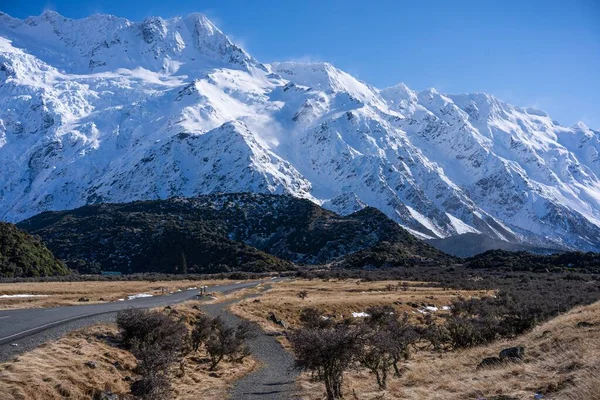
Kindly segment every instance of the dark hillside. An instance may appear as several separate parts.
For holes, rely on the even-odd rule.
[[[367,208],[348,216],[340,216],[309,201],[288,196],[251,194],[223,194],[119,204],[107,204],[86,206],[72,211],[46,212],[22,222],[19,226],[42,237],[55,254],[64,260],[99,264],[102,269],[129,272],[219,272],[235,270],[252,271],[283,270],[293,268],[291,263],[314,264],[327,264],[352,254],[373,248],[385,252],[393,248],[393,252],[380,257],[388,259],[398,254],[412,262],[446,262],[450,257],[414,237],[375,208]]]
[[[66,275],[70,273],[69,269],[61,262],[57,260],[48,248],[38,239],[19,229],[14,225],[0,222],[0,277],[36,277],[62,275]]]

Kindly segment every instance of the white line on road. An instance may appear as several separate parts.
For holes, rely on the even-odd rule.
[[[26,333],[34,331],[43,329],[43,328],[55,325],[73,320],[82,319],[86,317],[92,316],[103,313],[93,313],[89,314],[86,314],[79,316],[72,317],[63,319],[49,323],[36,327],[16,333],[2,338],[0,338],[0,343],[8,339],[25,334]]]
[[[1,316],[0,319],[8,318],[11,316]]]

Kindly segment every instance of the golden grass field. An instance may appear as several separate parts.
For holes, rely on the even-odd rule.
[[[90,399],[95,391],[109,390],[118,395],[123,395],[129,393],[130,378],[135,379],[137,375],[132,371],[136,364],[135,358],[127,351],[119,347],[115,338],[118,332],[115,323],[90,327],[70,334],[58,340],[45,344],[30,352],[23,354],[12,361],[0,364],[0,400],[26,400]],[[186,356],[181,368],[178,364],[174,370],[174,378],[172,384],[174,390],[172,399],[181,400],[204,399],[226,399],[229,387],[236,380],[258,367],[256,361],[249,357],[241,364],[222,361],[217,371],[209,371],[207,362],[197,362],[207,358],[207,354],[203,350]],[[173,306],[171,311],[180,316],[190,319],[197,311],[193,309],[194,302]],[[96,369],[85,366],[88,361],[96,361]]]
[[[386,287],[390,285],[396,285],[402,282],[394,281],[362,282],[358,280],[346,280],[342,281],[332,280],[326,282],[319,280],[295,280],[282,282],[277,284],[257,298],[244,299],[231,307],[232,312],[243,318],[256,322],[267,332],[283,332],[284,328],[267,320],[269,313],[273,312],[287,323],[292,328],[298,326],[300,313],[305,307],[315,307],[324,314],[339,319],[346,317],[351,317],[353,312],[363,312],[370,306],[391,305],[399,312],[407,312],[416,319],[422,315],[418,310],[406,303],[423,303],[437,306],[440,310],[439,314],[445,313],[440,308],[450,304],[452,300],[462,297],[479,297],[491,294],[485,291],[465,291],[447,290],[429,285],[423,282],[408,282],[407,290],[389,291]],[[304,299],[300,299],[297,294],[305,290],[309,295]]]
[[[52,307],[81,304],[78,300],[83,297],[89,298],[90,302],[86,304],[115,301],[121,298],[127,298],[127,296],[142,293],[148,293],[154,295],[160,295],[179,290],[185,290],[191,287],[199,287],[205,285],[212,286],[237,282],[230,280],[212,280],[198,281],[182,280],[180,281],[92,281],[76,282],[35,282],[13,283],[0,283],[0,309]],[[1,295],[16,295],[25,294],[42,295],[47,297],[11,298],[2,298]]]
[[[403,399],[452,400],[480,399],[501,395],[508,395],[521,399],[532,399],[536,391],[546,393],[546,399],[567,400],[600,400],[600,302],[589,306],[577,308],[535,328],[532,332],[513,340],[500,341],[488,346],[482,346],[456,352],[436,353],[429,351],[415,352],[405,366],[405,373],[399,378],[390,378],[387,390],[379,390],[374,377],[365,371],[356,371],[346,374],[344,390],[347,398],[365,400]],[[298,325],[298,315],[303,307],[315,307],[325,314],[347,316],[375,305],[392,305],[399,311],[405,311],[418,318],[407,302],[428,303],[440,306],[448,304],[453,298],[485,295],[485,292],[446,291],[432,287],[410,287],[407,291],[389,292],[384,289],[389,282],[379,282],[333,281],[329,282],[297,280],[276,285],[257,299],[247,299],[233,305],[232,312],[259,323],[266,331],[281,332],[283,328],[265,319],[271,310],[293,327]],[[517,364],[510,364],[494,369],[475,370],[477,365],[484,357],[496,356],[501,349],[522,344],[526,347],[525,362]],[[304,400],[320,400],[324,398],[323,384],[312,382],[306,373],[298,380]],[[296,295],[302,290],[308,291],[308,296],[304,301]],[[589,327],[577,327],[579,321],[594,325]]]

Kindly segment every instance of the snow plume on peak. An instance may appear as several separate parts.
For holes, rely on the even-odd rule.
[[[284,78],[301,85],[317,90],[332,93],[346,93],[361,101],[375,103],[380,102],[380,98],[375,88],[355,78],[349,74],[335,67],[331,63],[323,62],[304,63],[291,61],[289,62],[279,62],[270,64],[273,70]]]
[[[379,90],[328,63],[281,62],[265,65],[254,59],[201,14],[165,19],[155,16],[138,23],[101,13],[75,21],[50,12],[22,20],[0,13],[0,219],[16,221],[46,210],[66,209],[97,202],[117,202],[223,192],[284,193],[308,199],[345,215],[373,205],[421,238],[443,238],[458,234],[479,233],[501,240],[553,247],[600,250],[600,133],[581,124],[564,128],[541,111],[513,106],[485,93],[452,95],[430,89],[418,92],[402,84]]]

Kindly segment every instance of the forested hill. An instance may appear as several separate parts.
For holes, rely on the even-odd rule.
[[[14,224],[4,223],[0,222],[0,278],[5,277],[35,277],[61,275],[65,275],[70,273],[69,269],[61,262],[57,260],[48,248],[37,238],[19,229]]]

